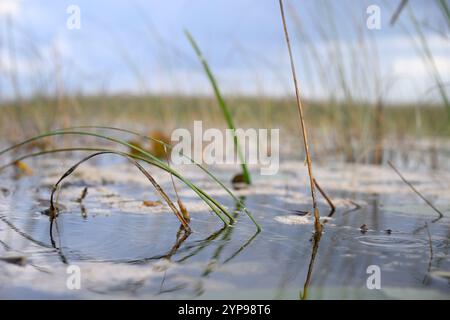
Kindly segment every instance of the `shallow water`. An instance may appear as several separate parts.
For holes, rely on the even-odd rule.
[[[316,170],[317,179],[335,201],[337,209],[330,219],[325,217],[330,213],[325,201],[320,200],[320,211],[323,218],[324,232],[320,239],[313,237],[312,215],[300,215],[299,211],[310,211],[306,171],[302,162],[284,161],[278,175],[271,177],[254,176],[254,186],[235,192],[263,228],[259,234],[240,207],[219,187],[191,166],[179,168],[185,175],[207,191],[232,211],[237,219],[236,225],[223,229],[221,223],[191,191],[178,183],[180,195],[191,214],[193,234],[180,233],[178,222],[167,206],[145,207],[142,200],[159,200],[150,185],[136,169],[123,162],[105,156],[83,165],[66,183],[59,196],[60,211],[52,245],[49,233],[49,218],[41,212],[48,209],[51,186],[75,159],[32,160],[28,162],[35,171],[34,176],[15,177],[13,170],[2,173],[3,188],[0,194],[0,257],[26,257],[26,264],[20,265],[0,260],[0,298],[155,298],[159,299],[190,298],[314,299],[335,298],[352,299],[405,298],[450,299],[450,188],[448,183],[450,176],[446,171],[402,168],[405,176],[444,212],[444,217],[436,221],[438,215],[410,190],[390,168],[359,165],[336,165]],[[81,290],[69,290],[66,285],[68,265],[78,265],[81,271]],[[372,265],[379,266],[381,271],[381,289],[368,290],[366,283],[368,278],[367,268]],[[151,168],[152,174],[168,193],[172,190],[170,176]],[[216,168],[215,173],[224,181],[229,181],[236,168]],[[76,201],[86,185],[89,193],[81,204]],[[367,224],[368,231],[362,234],[360,227]]]

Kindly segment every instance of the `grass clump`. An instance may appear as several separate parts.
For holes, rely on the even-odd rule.
[[[167,172],[181,181],[198,195],[201,200],[205,202],[219,219],[227,226],[235,222],[233,217],[219,202],[193,183],[163,161],[149,152],[133,144],[117,138],[102,134],[85,131],[81,131],[81,129],[72,128],[72,129],[59,130],[38,135],[33,137],[0,151],[0,156],[6,153],[39,140],[54,136],[63,136],[67,135],[84,136],[89,136],[113,142],[126,147],[134,152],[124,152],[101,148],[95,148],[77,147],[47,150],[34,153],[30,153],[13,160],[9,163],[0,167],[0,171],[7,167],[31,157],[35,157],[58,152],[87,151],[91,151],[103,154],[107,153],[112,154],[118,154],[125,157],[141,170],[141,166],[134,162],[142,161],[153,166],[155,166]],[[237,199],[229,189],[210,172],[203,166],[196,164],[211,177],[235,199]],[[101,128],[130,133],[139,136],[143,136],[128,130],[110,127],[91,127],[91,129],[96,128]],[[154,138],[146,137],[146,138],[161,144],[166,148],[171,148],[171,146]],[[188,210],[180,205],[181,213],[176,217],[181,217],[187,223],[184,212]],[[261,229],[249,212],[245,209],[246,212],[259,231]],[[163,189],[158,189],[156,181],[151,182],[162,196]],[[163,198],[167,203],[169,199],[163,196]],[[173,211],[174,209],[170,204],[169,206]],[[147,174],[142,172],[152,181]],[[86,161],[94,156],[90,156]],[[82,160],[77,166],[83,162]],[[69,174],[76,168],[73,169]]]
[[[112,154],[121,156],[125,158],[140,170],[152,184],[156,190],[168,205],[182,224],[183,228],[190,232],[191,230],[188,222],[173,203],[160,185],[156,181],[147,170],[142,167],[137,160],[125,153],[116,151],[99,151],[88,156],[79,161],[67,170],[60,178],[55,184],[51,193],[50,200],[50,215],[51,225],[56,218],[57,214],[57,207],[54,203],[54,197],[55,193],[58,189],[59,185],[79,167],[83,163],[99,155]]]

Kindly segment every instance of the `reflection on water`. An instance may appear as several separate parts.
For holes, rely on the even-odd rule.
[[[311,281],[311,278],[314,264],[319,245],[322,234],[320,233],[315,233],[313,236],[312,240],[313,246],[312,244],[312,249],[311,256],[309,264],[306,278],[303,289],[303,292],[300,292],[300,300],[304,300],[308,298],[308,292]]]
[[[322,181],[329,177],[328,184],[321,182],[337,205],[336,211],[330,215],[326,201],[320,202],[324,234],[313,234],[313,219],[309,213],[307,190],[303,190],[306,184],[289,170],[285,170],[280,177],[257,179],[251,189],[239,191],[241,202],[251,211],[263,228],[258,234],[240,205],[192,173],[190,178],[209,190],[232,211],[237,223],[225,229],[206,208],[196,207],[196,196],[180,190],[184,201],[191,209],[193,233],[186,232],[169,210],[162,208],[145,208],[139,205],[145,199],[155,199],[148,187],[138,181],[108,181],[102,184],[90,182],[83,176],[73,178],[60,196],[61,212],[57,220],[53,247],[49,234],[49,218],[41,213],[48,208],[49,185],[38,176],[21,179],[14,183],[14,190],[0,198],[0,257],[10,254],[27,256],[28,264],[24,267],[0,261],[0,297],[58,297],[193,298],[276,298],[280,299],[369,298],[450,298],[449,272],[450,268],[449,246],[450,228],[448,201],[438,203],[446,215],[438,221],[415,196],[405,192],[365,192],[363,188],[331,188],[340,178],[333,172],[322,174]],[[82,290],[70,291],[65,286],[68,264],[78,264],[82,271]],[[382,290],[370,290],[366,288],[367,268],[377,264],[382,270]],[[394,176],[381,177],[373,183],[379,191],[383,182],[388,189],[395,183]],[[170,190],[170,179],[161,175],[159,180],[166,190]],[[77,200],[87,184],[90,190],[82,202]],[[364,234],[359,230],[364,223],[369,230]],[[219,172],[225,180],[229,173]]]

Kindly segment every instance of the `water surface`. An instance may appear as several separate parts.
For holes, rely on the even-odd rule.
[[[187,234],[180,230],[178,222],[167,206],[146,207],[142,200],[159,200],[152,188],[136,169],[122,161],[105,156],[83,165],[65,184],[59,196],[60,211],[52,245],[49,233],[49,218],[41,212],[48,209],[51,187],[62,172],[75,162],[74,158],[32,160],[28,162],[35,172],[33,176],[16,177],[12,170],[1,173],[4,188],[0,194],[0,257],[20,256],[27,258],[24,266],[0,260],[0,298],[121,298],[182,299],[186,298],[317,299],[335,298],[352,299],[407,298],[450,299],[450,258],[449,254],[450,224],[450,189],[447,181],[450,176],[446,171],[403,168],[405,175],[444,212],[444,217],[438,220],[438,215],[409,189],[390,168],[359,165],[336,165],[326,168],[317,168],[317,178],[337,204],[337,210],[330,218],[328,205],[321,198],[320,209],[325,232],[319,239],[313,235],[312,216],[300,212],[310,210],[306,172],[302,162],[285,160],[278,175],[271,177],[254,176],[254,186],[235,192],[261,225],[262,230],[259,234],[240,206],[218,186],[191,166],[180,168],[189,178],[212,194],[233,213],[238,222],[227,229],[190,190],[177,183],[180,195],[191,214],[193,233]],[[82,275],[81,290],[69,290],[66,285],[68,265],[79,265]],[[381,290],[368,290],[366,283],[368,277],[367,268],[372,265],[379,266],[381,271]],[[151,168],[151,172],[173,198],[174,194],[169,175]],[[236,172],[236,168],[216,168],[215,173],[226,182]],[[77,201],[84,187],[88,187],[88,194],[81,204]],[[360,228],[364,223],[369,229],[363,233]]]

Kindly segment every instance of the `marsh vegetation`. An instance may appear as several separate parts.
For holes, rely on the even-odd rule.
[[[285,67],[268,68],[287,85],[282,95],[244,95],[222,90],[220,71],[216,71],[208,44],[196,38],[196,32],[183,31],[189,59],[204,79],[208,94],[156,93],[145,90],[139,94],[66,92],[57,68],[50,80],[56,91],[49,93],[36,87],[31,95],[22,94],[19,76],[13,69],[2,69],[0,84],[8,83],[13,96],[0,99],[0,298],[173,298],[364,299],[403,298],[446,299],[450,298],[450,110],[446,70],[441,70],[430,37],[438,35],[449,50],[450,19],[447,1],[433,1],[433,25],[416,12],[417,1],[400,1],[398,6],[385,4],[382,9],[391,16],[390,26],[412,43],[409,48],[417,51],[428,73],[428,90],[414,101],[396,101],[389,98],[393,79],[379,66],[384,52],[378,52],[376,38],[357,18],[347,21],[352,28],[342,30],[334,20],[333,5],[327,0],[311,11],[328,19],[305,27],[301,6],[278,0],[276,18]],[[236,128],[279,129],[279,169],[276,175],[260,175],[260,165],[246,163],[206,165],[200,161],[206,144],[185,158],[188,164],[175,164],[170,157],[174,145],[170,135],[178,128],[190,130],[199,119],[205,127],[235,132]],[[66,282],[68,265],[78,265],[82,271],[82,289],[68,291]],[[382,289],[370,291],[366,285],[368,267],[374,265],[382,269]],[[247,143],[233,136],[233,146],[237,158],[245,161]],[[6,33],[5,51],[12,62],[15,56],[14,33]],[[140,69],[129,58],[124,61],[138,82],[145,87]],[[338,41],[350,33],[357,39],[349,47]],[[319,96],[304,94],[303,86],[322,92]],[[318,47],[318,39],[327,44],[325,50]],[[15,25],[8,21],[5,31],[11,31]],[[160,40],[162,49],[169,50],[165,41]]]

